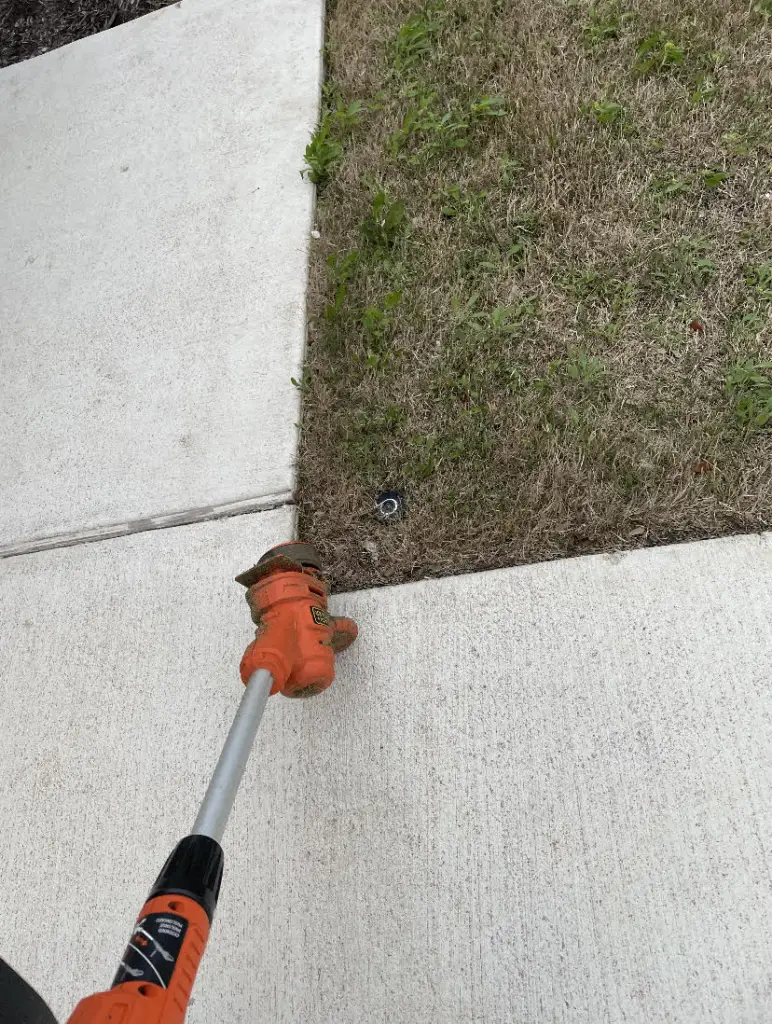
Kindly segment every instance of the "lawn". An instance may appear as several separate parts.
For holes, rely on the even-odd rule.
[[[338,0],[328,6],[323,117],[308,150],[306,172],[318,185],[317,230],[312,253],[309,342],[304,378],[299,491],[300,531],[328,556],[338,588],[348,589],[437,575],[770,528],[772,514],[772,0],[602,3],[579,0],[448,0],[423,7],[401,0]],[[405,495],[405,518],[384,525],[373,514],[377,494],[391,488]]]

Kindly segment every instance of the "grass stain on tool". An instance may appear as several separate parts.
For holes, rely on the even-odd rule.
[[[305,543],[290,543],[270,549],[253,568],[235,578],[248,589],[246,596],[257,628],[254,641],[246,648],[239,670],[246,689],[192,830],[172,851],[141,911],[110,989],[81,1000],[69,1020],[69,1024],[182,1024],[198,967],[203,955],[219,893],[224,859],[220,843],[269,695],[279,693],[292,697],[312,696],[325,690],[334,680],[335,655],[354,642],[358,630],[353,620],[331,616],[327,609],[328,586],[322,576],[317,550]]]

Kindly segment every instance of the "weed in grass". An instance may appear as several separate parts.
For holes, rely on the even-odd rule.
[[[478,401],[480,396],[480,388],[477,378],[469,371],[467,354],[465,352],[457,358],[458,363],[451,357],[444,361],[438,372],[431,391],[433,400],[438,401],[450,399],[461,403],[465,408],[469,408],[469,403]]]
[[[407,460],[404,470],[407,477],[419,480],[424,480],[434,475],[441,464],[439,457],[433,452],[434,442],[430,437],[417,436],[411,439],[413,448],[417,449],[418,454],[416,458]]]
[[[555,368],[560,370],[571,380],[589,384],[597,382],[606,374],[605,364],[598,358],[589,354],[584,349],[574,349],[569,352],[569,357],[561,363],[553,364]]]
[[[301,174],[320,187],[327,183],[334,168],[340,160],[343,152],[343,138],[361,123],[365,105],[360,101],[345,103],[339,93],[327,85],[323,90],[323,110],[320,122],[305,150],[304,157],[306,165]]]
[[[341,282],[337,286],[334,293],[333,301],[325,306],[325,317],[328,322],[332,322],[338,320],[342,314],[345,302],[347,288],[345,282]]]
[[[511,334],[518,331],[520,327],[520,319],[517,314],[517,311],[507,306],[498,306],[493,309],[490,314],[490,328],[493,334]]]
[[[692,184],[692,178],[689,176],[685,176],[674,174],[670,174],[654,179],[651,184],[652,189],[657,196],[665,198],[673,198],[689,192]]]
[[[508,113],[506,102],[503,98],[495,96],[482,96],[463,109],[456,108],[441,110],[436,92],[422,86],[412,90],[411,103],[403,116],[400,126],[391,134],[389,143],[392,156],[397,156],[410,149],[408,160],[415,164],[424,156],[448,154],[468,147],[470,130],[486,121],[503,117]]]
[[[393,353],[368,349],[363,359],[356,353],[353,361],[363,363],[366,368],[376,373],[380,373],[384,372],[392,361],[394,357]]]
[[[626,12],[620,15],[613,6],[607,6],[601,7],[590,6],[588,22],[583,26],[583,42],[589,48],[596,47],[610,40],[618,39],[625,21],[630,20],[633,16]]]
[[[525,236],[522,236],[505,250],[496,245],[464,248],[458,253],[457,264],[460,277],[481,282],[514,271],[523,272],[527,265],[531,240]]]
[[[441,25],[440,17],[441,6],[436,6],[416,14],[411,17],[399,27],[393,46],[394,60],[394,68],[401,75],[413,70],[432,53]]]
[[[344,451],[347,466],[367,479],[378,479],[380,475],[381,455],[386,443],[393,443],[393,438],[398,430],[399,417],[392,421],[385,412],[369,404],[364,408],[344,407],[341,416],[341,431],[340,442]],[[354,372],[361,378],[361,368],[357,366]],[[376,379],[376,374],[370,374],[370,379]]]
[[[534,295],[525,295],[514,308],[514,314],[523,325],[532,326],[539,316],[540,312],[540,301],[538,296]]]
[[[502,185],[509,188],[520,182],[525,169],[520,161],[514,159],[507,154],[499,159],[499,177]]]
[[[589,109],[592,114],[599,123],[604,125],[621,124],[623,120],[625,112],[624,108],[621,104],[608,100],[600,100],[592,103]]]
[[[721,68],[726,66],[728,58],[728,54],[723,49],[710,49],[695,53],[695,63],[702,68],[705,72],[714,73],[718,72]]]
[[[509,268],[519,271],[524,271],[527,265],[530,248],[530,239],[524,238],[515,241],[511,244],[503,255],[498,269],[503,268]]]
[[[670,39],[664,30],[660,30],[653,33],[639,43],[636,53],[637,57],[634,67],[634,72],[639,75],[645,75],[655,72],[665,72],[679,67],[683,64],[685,56],[685,49]]]
[[[700,171],[700,176],[703,185],[706,190],[712,190],[716,189],[726,181],[730,176],[728,172],[707,168]]]
[[[435,118],[432,109],[435,102],[435,93],[426,93],[417,98],[417,103],[410,105],[403,116],[400,125],[391,135],[389,140],[390,156],[397,157],[407,146],[414,134],[429,130]]]
[[[413,153],[412,159],[414,163],[423,153],[441,153],[464,148],[468,145],[467,133],[469,126],[469,121],[450,110],[441,113],[436,109],[437,98],[435,93],[429,92],[416,97],[417,102],[409,106],[398,129],[390,136],[390,147],[392,156],[396,156],[413,143],[418,143],[418,151]]]
[[[565,291],[581,303],[589,307],[606,306],[615,314],[619,313],[632,301],[634,290],[633,285],[612,274],[590,267],[579,272],[569,273],[561,282]]]
[[[494,96],[482,96],[471,104],[469,113],[471,120],[482,120],[488,118],[504,117],[508,112],[506,100],[502,97]]]
[[[706,239],[698,237],[684,237],[679,240],[675,247],[673,254],[674,262],[682,282],[686,284],[692,284],[698,287],[704,287],[717,273],[718,267],[715,261],[707,255],[710,249],[710,244]]]
[[[772,301],[772,263],[764,263],[750,266],[746,268],[745,275],[746,284],[753,289],[756,296],[764,301]]]
[[[502,261],[499,266],[508,266],[518,270],[524,270],[526,266],[530,247],[531,239],[524,235],[517,238],[508,248]]]
[[[372,201],[370,211],[360,226],[360,231],[364,239],[373,247],[387,249],[394,245],[398,237],[405,232],[407,225],[405,205],[401,199],[390,201],[386,194],[383,190],[379,190]]]
[[[407,479],[418,481],[425,480],[437,474],[444,464],[451,464],[467,460],[478,460],[481,454],[479,438],[473,434],[466,436],[457,429],[446,433],[434,434],[414,434],[409,437],[407,457],[403,466],[403,473]],[[490,439],[483,439],[482,444],[484,450],[487,446],[486,442]]]
[[[464,148],[469,144],[466,135],[469,125],[469,121],[452,111],[446,111],[441,115],[432,117],[424,127],[427,137],[424,147],[425,152],[432,154],[440,154]]]
[[[383,423],[385,428],[390,434],[395,434],[404,419],[404,409],[396,405],[392,404],[387,406],[383,413]]]
[[[441,212],[444,217],[456,217],[462,208],[462,198],[461,187],[458,185],[449,185],[440,193],[436,196],[443,204],[441,208]]]
[[[722,134],[721,140],[729,151],[734,155],[742,157],[747,157],[752,153],[753,148],[749,141],[743,133],[735,131]]]
[[[542,230],[542,223],[537,213],[521,212],[511,217],[509,225],[516,243],[526,244],[531,242],[539,235]]]
[[[772,18],[772,0],[758,0],[753,6],[753,11],[767,18]]]
[[[760,250],[766,250],[768,245],[769,237],[768,229],[757,224],[748,224],[741,228],[738,237],[739,240],[744,247],[753,248]]]
[[[364,111],[364,104],[358,100],[347,104],[338,96],[329,116],[338,133],[343,134],[348,133],[361,123]]]
[[[608,344],[614,343],[619,337],[622,329],[622,324],[616,320],[612,320],[589,328],[588,333],[591,337],[599,338],[604,342]]]
[[[479,330],[487,318],[487,314],[478,308],[479,300],[479,294],[475,293],[464,301],[459,295],[452,295],[450,300],[451,314],[452,321],[457,333],[461,333],[467,329]]]
[[[443,216],[450,219],[462,216],[467,223],[478,223],[484,219],[488,194],[485,189],[478,192],[464,192],[459,184],[452,184],[447,186],[433,197],[441,202],[441,212]]]
[[[699,286],[703,286],[714,277],[717,271],[717,264],[712,259],[701,257],[695,258],[692,262],[692,276]]]
[[[709,254],[709,243],[700,237],[683,237],[670,247],[656,250],[650,254],[645,279],[650,294],[656,294],[667,297],[671,301],[678,301],[690,292],[703,290],[717,273],[718,268],[716,263]]]
[[[715,81],[706,75],[700,73],[697,78],[689,98],[691,103],[695,105],[712,101],[715,97],[718,90]]]
[[[327,262],[328,273],[335,286],[348,281],[353,277],[359,263],[360,255],[357,250],[352,250],[345,254],[333,254],[328,257]]]
[[[605,289],[605,276],[593,269],[589,269],[579,273],[569,274],[564,281],[564,287],[575,297],[581,299],[599,296],[603,297]]]
[[[458,337],[470,332],[474,335],[486,335],[493,338],[517,333],[525,323],[534,319],[538,311],[538,300],[532,296],[527,296],[516,306],[498,306],[490,310],[481,308],[479,295],[475,293],[465,301],[455,295],[451,297],[451,313]]]
[[[348,283],[354,275],[359,262],[360,254],[356,249],[344,255],[334,254],[328,257],[327,264],[327,271],[333,287],[333,301],[325,306],[324,314],[327,321],[331,323],[339,319],[344,309]]]
[[[740,426],[749,431],[762,429],[772,425],[772,362],[762,362],[744,361],[736,364],[730,369],[725,378],[725,390],[731,401],[734,415]]]
[[[342,145],[332,137],[332,121],[328,116],[323,118],[321,123],[313,134],[305,150],[304,156],[306,167],[301,173],[308,177],[310,181],[319,186],[324,185],[328,180],[332,170],[339,160],[342,154]]]
[[[360,322],[370,340],[377,343],[382,341],[390,328],[392,321],[392,312],[399,304],[402,297],[402,292],[392,292],[386,295],[381,306],[369,305],[361,315]]]
[[[769,316],[764,316],[755,310],[751,310],[733,315],[729,321],[729,329],[730,337],[736,341],[743,341],[757,338],[769,325]]]

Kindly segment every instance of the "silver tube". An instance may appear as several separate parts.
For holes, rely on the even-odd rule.
[[[220,843],[241,781],[270,692],[273,682],[271,672],[261,668],[250,677],[192,829],[192,834],[208,836]]]

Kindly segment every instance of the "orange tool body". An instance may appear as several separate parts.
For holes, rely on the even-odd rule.
[[[311,696],[327,688],[334,681],[335,655],[353,642],[358,630],[352,620],[332,617],[327,609],[328,584],[322,579],[319,556],[309,544],[284,544],[266,553],[254,567],[236,579],[247,588],[247,600],[257,627],[256,636],[243,655],[240,669],[246,690],[190,835],[182,839],[166,862],[138,918],[111,989],[80,1000],[67,1024],[182,1024],[200,961],[203,955],[220,890],[224,859],[220,841],[269,694],[278,693],[294,697]]]

